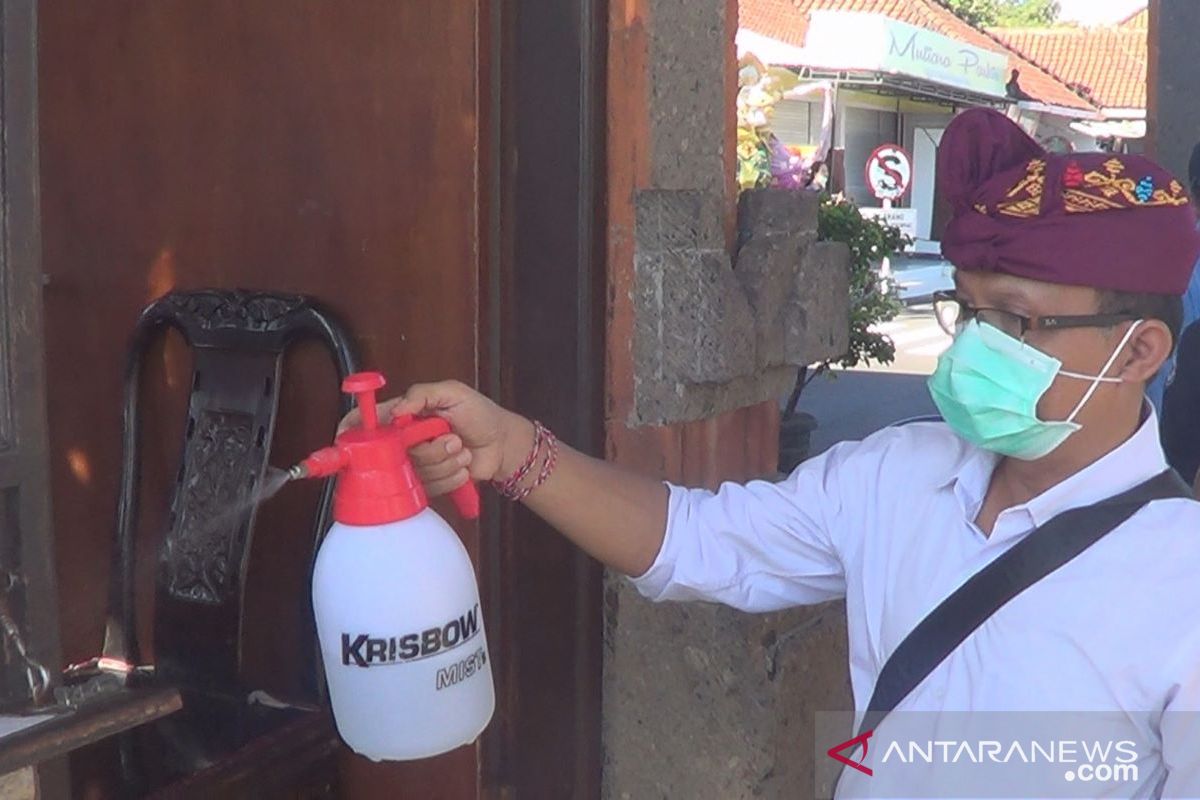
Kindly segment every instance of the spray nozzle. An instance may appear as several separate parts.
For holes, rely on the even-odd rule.
[[[442,418],[399,415],[387,425],[380,427],[375,393],[386,385],[383,375],[375,372],[350,374],[343,382],[342,390],[354,396],[361,415],[360,424],[340,434],[334,446],[317,451],[288,471],[289,478],[324,477],[338,473],[342,475],[335,501],[335,517],[352,524],[373,524],[405,518],[427,506],[425,491],[417,478],[407,454],[409,448],[449,433],[450,425]],[[473,483],[469,482],[451,493],[451,498],[460,514],[467,519],[478,518],[480,508],[478,492]]]
[[[349,464],[350,454],[345,450],[337,446],[317,450],[287,472],[291,479],[306,478],[321,478],[330,476],[339,472]]]

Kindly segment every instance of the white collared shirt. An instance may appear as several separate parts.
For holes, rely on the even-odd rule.
[[[844,597],[847,608],[850,673],[856,710],[865,709],[884,662],[916,624],[967,579],[1055,514],[1122,493],[1167,468],[1151,412],[1134,435],[1117,449],[1029,502],[1001,512],[989,537],[974,524],[998,456],[967,444],[942,423],[918,423],[885,429],[860,442],[845,442],[802,464],[782,482],[725,483],[715,492],[670,486],[667,532],[657,559],[643,575],[628,579],[650,600],[707,600],[758,613]],[[1150,720],[1136,731],[1151,744],[1151,760],[1140,776],[1141,793],[1161,791],[1164,797],[1200,796],[1200,504],[1193,500],[1155,500],[1072,561],[1017,596],[988,619],[899,705],[896,711],[1137,711]],[[1109,795],[1098,790],[1093,796],[1131,796],[1127,785]]]

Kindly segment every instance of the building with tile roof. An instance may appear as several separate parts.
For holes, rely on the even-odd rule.
[[[918,250],[935,251],[942,222],[934,177],[937,148],[944,128],[959,110],[977,105],[1003,109],[1049,149],[1096,149],[1097,139],[1071,127],[1071,123],[1102,120],[1097,105],[1054,75],[983,30],[973,27],[936,0],[739,0],[738,53],[752,53],[765,62],[794,69],[805,82],[774,108],[773,133],[811,159],[828,158],[832,189],[843,192],[863,209],[882,206],[868,188],[866,165],[880,145],[897,145],[908,152],[912,176],[909,191],[884,214],[907,214],[906,225],[916,238]],[[816,84],[829,88],[814,93]]]
[[[1147,28],[1143,25],[1147,12],[1141,11],[1116,26],[1028,28],[992,28],[988,33],[1067,84],[1100,109],[1105,123],[1078,126],[1092,131],[1141,139],[1145,131],[1147,74]]]
[[[1048,106],[1078,111],[1087,114],[1096,110],[1093,105],[1051,74],[1007,47],[994,37],[964,21],[936,0],[739,0],[739,28],[765,36],[799,49],[805,46],[812,11],[826,11],[877,14],[914,25],[975,47],[1001,54],[1007,59],[1010,72],[1015,69],[1020,89],[1034,100]]]

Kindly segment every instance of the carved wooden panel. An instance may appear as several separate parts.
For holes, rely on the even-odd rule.
[[[170,295],[165,300],[206,330],[229,328],[246,331],[269,331],[283,328],[287,315],[305,306],[305,300],[299,296],[287,296],[239,291],[213,291],[192,292],[184,295]]]
[[[246,515],[243,510],[260,462],[254,451],[254,416],[247,413],[203,411],[196,420],[191,433],[177,513],[180,517],[175,534],[166,541],[163,555],[168,591],[179,599],[215,604],[221,603],[236,586],[236,575],[231,575],[246,532]]]

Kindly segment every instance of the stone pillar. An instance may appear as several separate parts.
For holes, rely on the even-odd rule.
[[[606,642],[604,717],[605,800],[640,800],[644,798],[687,798],[691,800],[783,800],[816,796],[813,776],[818,775],[828,795],[838,765],[829,759],[814,763],[816,712],[852,708],[847,670],[845,611],[842,601],[756,616],[708,603],[648,604],[622,579],[610,575],[608,606],[610,633]]]
[[[1200,141],[1200,4],[1194,0],[1151,0],[1149,8],[1147,121],[1149,155],[1186,181],[1188,160],[1193,146]]]
[[[848,252],[840,245],[816,243],[817,196],[774,189],[745,193],[736,205],[736,247],[728,240],[727,209],[735,208],[730,128],[735,125],[732,39],[736,28],[736,6],[727,0],[646,0],[649,180],[634,193],[634,401],[628,421],[632,425],[658,425],[694,421],[780,397],[794,384],[796,367],[845,351],[848,343]]]
[[[749,423],[740,437],[736,415],[748,408],[777,405],[793,384],[798,366],[845,352],[848,336],[848,253],[842,245],[817,242],[817,197],[773,189],[744,193],[736,204],[733,184],[736,0],[625,0],[611,4],[608,100],[609,244],[608,455],[625,466],[692,485],[690,463],[706,458],[723,465],[713,477],[738,478],[737,453],[759,432]],[[812,795],[814,773],[814,712],[850,708],[843,604],[837,603],[756,616],[711,604],[650,604],[623,577],[611,573],[606,580],[603,698],[604,796],[606,800],[792,798]]]
[[[795,382],[797,366],[846,351],[848,344],[848,251],[842,243],[816,242],[818,195],[777,189],[745,191],[738,205],[738,247],[732,260],[726,249],[714,198],[699,190],[643,190],[637,195],[633,352],[637,383],[631,423],[656,425],[700,419],[786,395]]]

